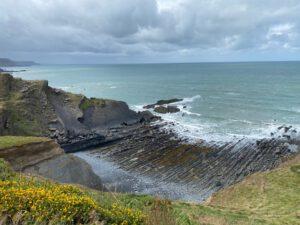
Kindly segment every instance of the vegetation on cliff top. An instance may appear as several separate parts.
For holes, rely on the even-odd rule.
[[[1,224],[49,224],[98,224],[106,224],[135,225],[142,224],[144,219],[143,214],[139,211],[124,207],[118,204],[103,204],[94,200],[86,190],[72,185],[62,185],[48,180],[11,173],[5,162],[0,159],[0,220]]]
[[[39,142],[48,141],[50,140],[48,138],[40,137],[33,137],[15,136],[0,136],[0,149],[3,149],[12,147],[21,146],[27,144]]]
[[[93,106],[96,106],[105,107],[105,100],[103,99],[92,98],[88,98],[84,97],[81,102],[79,106],[79,108],[83,111],[84,111]]]

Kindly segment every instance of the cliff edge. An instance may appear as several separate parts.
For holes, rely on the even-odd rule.
[[[49,87],[48,81],[26,81],[21,79],[15,78],[9,74],[2,73],[0,76],[0,135],[46,136],[56,140],[61,144],[76,140],[92,138],[102,139],[99,136],[110,128],[135,123],[141,119],[141,115],[129,109],[128,105],[124,102],[104,99],[88,98],[82,95],[69,93],[61,90]]]
[[[88,164],[83,160],[70,154],[65,154],[58,144],[53,140],[45,138],[33,137],[9,136],[0,136],[0,157],[8,161],[14,170],[31,174],[35,174],[61,182],[66,183],[74,183],[83,185],[97,189],[102,189],[102,184],[99,177],[93,172],[89,164]]]

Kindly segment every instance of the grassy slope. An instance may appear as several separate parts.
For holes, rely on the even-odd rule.
[[[248,177],[243,181],[226,189],[214,194],[210,201],[209,205],[215,207],[227,208],[233,211],[239,210],[248,214],[249,218],[261,220],[268,224],[300,224],[300,156],[298,155],[297,157],[283,164],[278,168],[272,171],[256,173]]]
[[[32,143],[45,141],[49,140],[49,139],[41,137],[31,137],[13,136],[0,136],[0,150],[6,148],[14,147],[15,146],[20,146],[26,144]]]

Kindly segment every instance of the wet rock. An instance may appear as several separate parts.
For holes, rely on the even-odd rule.
[[[284,127],[284,132],[286,133],[293,127],[291,126],[287,127]]]
[[[160,100],[153,104],[150,104],[143,107],[143,108],[148,109],[155,108],[155,106],[159,106],[173,103],[182,101],[183,99],[174,98],[172,99],[164,100]]]
[[[247,175],[260,171],[272,169],[279,165],[284,159],[292,156],[296,151],[292,152],[284,143],[289,140],[277,139],[278,138],[269,139],[263,139],[259,140],[255,143],[245,139],[234,142],[217,145],[204,142],[200,142],[196,145],[185,144],[183,140],[178,139],[174,133],[164,131],[161,124],[151,125],[150,127],[146,122],[133,125],[114,129],[110,136],[111,142],[105,142],[96,149],[89,153],[99,155],[115,163],[124,170],[145,176],[148,176],[160,182],[168,182],[188,185],[190,187],[194,187],[199,193],[199,197],[206,198],[214,192],[242,180]],[[120,137],[117,140],[113,137]]]
[[[140,122],[141,123],[145,123],[154,122],[162,118],[157,116],[156,116],[151,113],[151,112],[147,110],[147,111],[138,112],[139,116],[141,117]]]
[[[163,114],[170,113],[175,113],[180,111],[180,109],[178,107],[174,106],[166,106],[168,107],[162,106],[157,106],[159,107],[155,107],[154,110],[155,112]]]

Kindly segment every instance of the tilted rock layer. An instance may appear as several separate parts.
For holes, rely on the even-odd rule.
[[[87,186],[93,188],[101,189],[102,185],[99,178],[92,170],[89,164],[77,157],[70,154],[66,154],[54,140],[49,139],[41,141],[23,144],[18,146],[14,146],[0,149],[0,158],[2,158],[9,162],[14,170],[32,174],[36,174],[64,183],[75,183]]]

